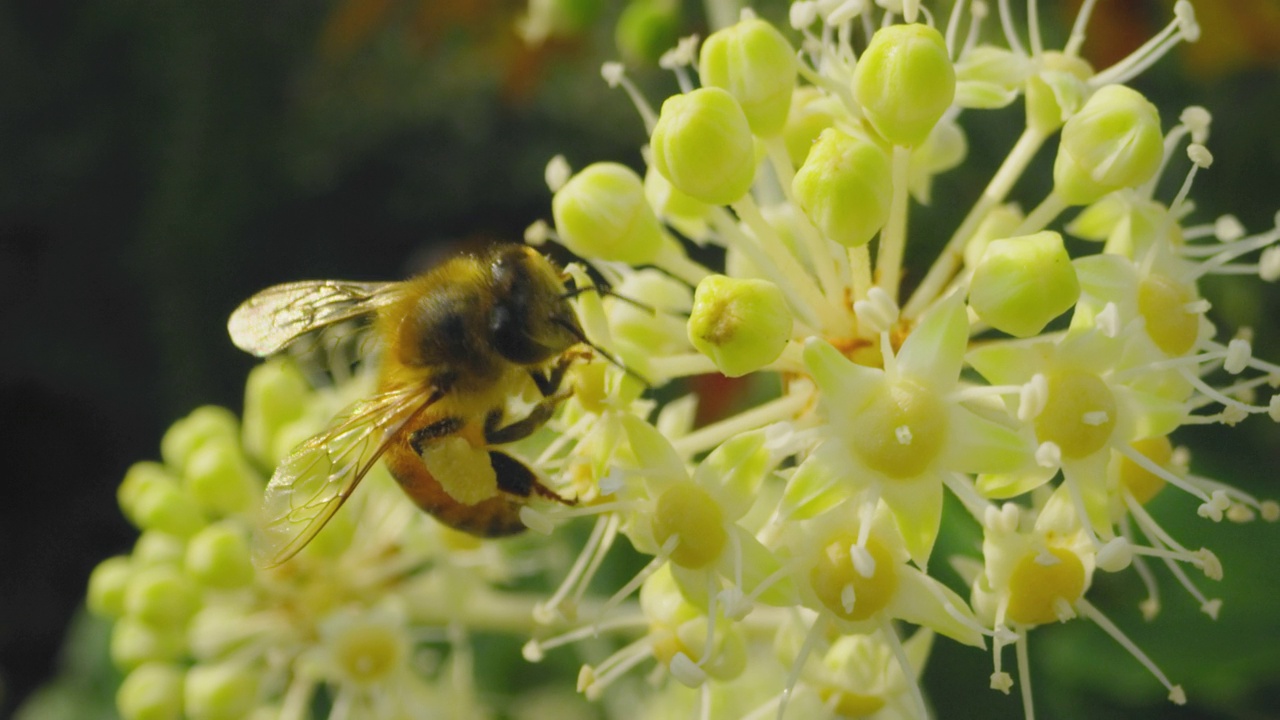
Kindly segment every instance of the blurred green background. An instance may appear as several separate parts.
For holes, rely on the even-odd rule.
[[[559,152],[576,167],[605,158],[637,166],[644,129],[626,99],[599,80],[599,61],[615,56],[612,28],[622,3],[601,0],[596,31],[527,48],[513,31],[524,4],[515,0],[181,0],[3,0],[0,5],[0,430],[8,490],[0,523],[0,718],[58,671],[63,634],[81,602],[88,573],[100,559],[129,549],[134,536],[115,505],[115,487],[130,463],[155,456],[166,426],[202,403],[239,407],[245,373],[255,362],[229,345],[224,319],[240,300],[268,284],[306,278],[397,279],[456,244],[518,238],[530,222],[550,215],[542,167]],[[1214,626],[1163,576],[1167,614],[1146,627],[1137,616],[1134,583],[1103,583],[1094,595],[1189,692],[1193,706],[1179,711],[1161,701],[1161,689],[1095,629],[1079,623],[1033,635],[1038,705],[1046,717],[1196,717],[1280,717],[1280,614],[1275,613],[1280,528],[1217,528],[1209,539],[1226,565],[1223,618]],[[1198,221],[1232,211],[1253,231],[1269,227],[1280,204],[1280,0],[1198,2],[1206,40],[1178,52],[1136,84],[1160,106],[1168,125],[1185,104],[1203,104],[1215,113],[1210,147],[1218,161],[1197,180]],[[1257,418],[1231,433],[1217,427],[1181,437],[1196,447],[1198,468],[1274,498],[1280,431]],[[1018,701],[985,690],[990,659],[940,642],[926,677],[942,717],[1019,716]],[[974,126],[970,161],[934,186],[939,224],[954,223],[1011,143],[1019,111]],[[1085,51],[1102,67],[1153,35],[1169,15],[1170,1],[1101,2]],[[1211,284],[1218,320],[1256,326],[1259,356],[1280,359],[1280,301],[1255,281]],[[675,86],[667,75],[637,71],[655,102]],[[1050,24],[1072,17],[1074,3],[1043,2],[1042,14]],[[684,30],[705,32],[699,7],[689,7]],[[1165,516],[1194,513],[1193,504],[1172,497]]]

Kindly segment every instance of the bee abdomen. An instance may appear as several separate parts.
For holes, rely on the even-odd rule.
[[[518,534],[526,529],[519,516],[522,504],[504,492],[473,505],[464,504],[451,497],[428,470],[408,441],[394,442],[384,456],[389,470],[405,492],[421,509],[452,528],[481,537],[498,537]],[[495,470],[499,471],[499,484],[505,491],[503,471],[510,472],[509,467],[495,463]],[[516,464],[532,479],[532,473],[522,465],[502,454],[507,462]]]

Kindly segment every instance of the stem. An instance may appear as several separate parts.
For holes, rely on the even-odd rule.
[[[909,198],[908,181],[911,149],[903,146],[893,146],[892,173],[893,194],[889,218],[881,232],[876,265],[876,275],[878,283],[896,303],[897,299],[906,241],[908,202]]]
[[[673,441],[673,446],[680,455],[687,457],[716,446],[725,440],[736,435],[754,430],[774,422],[790,419],[802,410],[812,399],[809,394],[791,393],[715,423],[710,424]]]
[[[846,287],[840,283],[835,271],[828,242],[817,230],[803,213],[799,213],[795,223],[796,229],[820,282],[823,294],[829,298],[838,300],[843,298]],[[795,173],[781,137],[768,139],[765,144],[769,160],[786,199],[794,207],[798,207],[792,188]]]

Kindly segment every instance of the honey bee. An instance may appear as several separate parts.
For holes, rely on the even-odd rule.
[[[325,280],[296,282],[271,287],[249,298],[231,314],[227,328],[236,346],[261,358],[276,353],[304,335],[372,314],[374,337],[382,347],[377,393],[346,408],[321,433],[304,442],[279,464],[266,489],[254,559],[264,566],[279,565],[300,551],[325,525],[379,459],[384,459],[392,475],[420,508],[451,527],[485,538],[511,535],[525,530],[518,511],[534,496],[572,504],[542,483],[531,469],[498,446],[525,438],[545,424],[568,394],[560,387],[573,361],[591,356],[590,345],[568,300],[573,296],[554,263],[525,245],[503,245],[479,254],[459,255],[423,274],[403,282],[372,283]],[[526,416],[508,419],[508,398],[526,395],[538,398]]]

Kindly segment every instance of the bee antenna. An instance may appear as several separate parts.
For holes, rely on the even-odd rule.
[[[561,318],[555,318],[554,321],[569,332],[581,343],[586,345],[628,375],[639,381],[648,389],[652,389],[653,385],[642,375],[627,366],[616,357],[588,339],[583,331],[574,324]]]
[[[563,299],[570,299],[587,292],[593,291],[602,296],[608,296],[616,298],[631,305],[654,315],[658,313],[657,308],[627,296],[620,294],[615,291],[605,283],[598,283],[582,287],[577,287],[568,291],[563,295]]]

